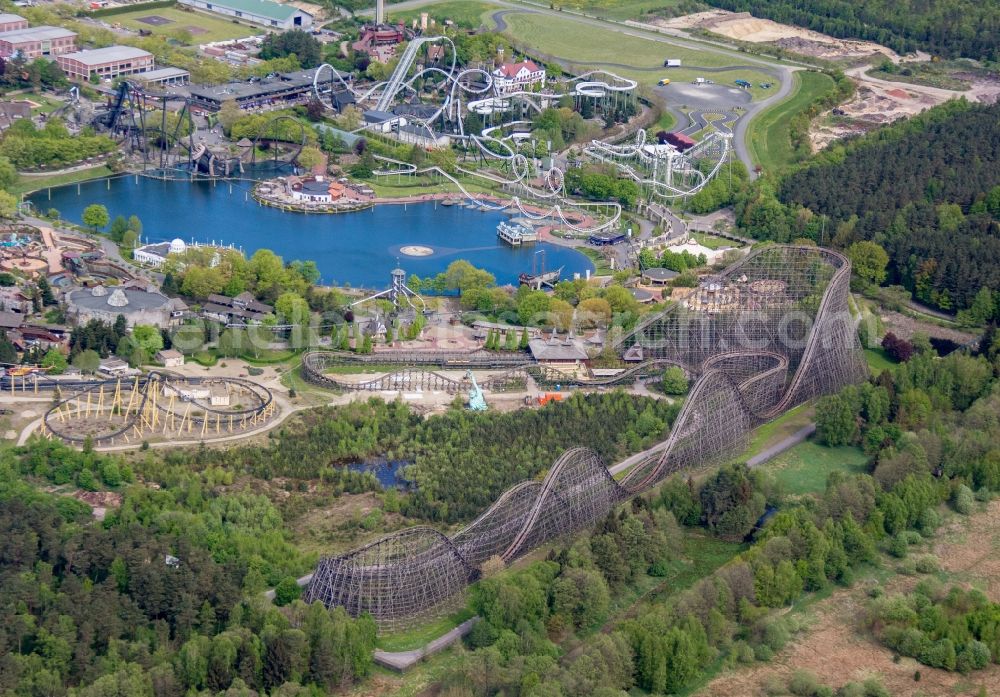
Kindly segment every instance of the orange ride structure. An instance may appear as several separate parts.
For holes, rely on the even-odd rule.
[[[562,453],[541,481],[524,481],[509,488],[473,522],[450,537],[426,525],[400,531],[344,555],[321,559],[306,589],[305,600],[343,607],[354,616],[369,612],[382,629],[394,630],[438,616],[452,609],[466,586],[480,577],[484,564],[508,564],[545,542],[583,529],[625,501],[650,489],[673,472],[735,458],[747,447],[751,430],[801,403],[866,378],[867,371],[848,304],[851,264],[842,254],[812,246],[762,246],[723,272],[702,281],[693,302],[680,303],[644,319],[614,346],[626,362],[656,361],[680,365],[690,376],[691,388],[666,440],[632,465],[618,482],[594,451],[578,447]]]

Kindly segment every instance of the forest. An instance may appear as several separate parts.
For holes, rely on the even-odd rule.
[[[997,342],[986,342],[979,356],[955,354],[942,361],[922,347],[906,362],[870,381],[820,400],[817,409],[820,442],[862,444],[871,456],[871,470],[865,474],[830,473],[824,492],[789,498],[769,477],[738,464],[722,468],[700,483],[676,475],[654,492],[609,515],[592,532],[526,568],[483,580],[473,590],[472,607],[483,619],[467,640],[472,651],[442,679],[447,697],[477,697],[502,694],[619,696],[636,687],[655,694],[674,694],[695,688],[708,670],[770,661],[799,627],[786,609],[806,594],[852,584],[860,570],[880,565],[885,555],[905,559],[914,574],[926,575],[911,596],[874,594],[867,614],[877,640],[930,666],[961,672],[977,685],[977,671],[1000,660],[998,609],[979,592],[944,588],[932,574],[937,568],[932,555],[908,555],[908,547],[935,536],[948,509],[965,516],[1000,492],[1000,438]],[[678,525],[723,541],[753,541],[743,552],[735,550],[730,561],[662,601],[641,602],[621,617],[612,613],[613,599],[629,592],[637,578],[661,575],[679,562]],[[842,685],[836,694],[847,697],[890,694],[874,679]],[[791,694],[833,696],[835,691],[797,674]],[[777,511],[764,522],[761,516],[768,506]],[[561,646],[576,647],[563,655]]]
[[[81,160],[113,152],[116,146],[112,139],[104,135],[98,135],[89,126],[72,137],[66,127],[60,119],[56,118],[48,121],[42,129],[36,128],[31,120],[25,119],[14,122],[5,132],[0,143],[0,155],[6,157],[17,169],[33,169],[44,166],[49,167],[58,167],[75,163]]]
[[[921,301],[950,312],[970,307],[981,288],[1000,288],[1000,160],[1000,131],[996,128],[1000,105],[984,106],[953,101],[906,121],[833,146],[814,157],[811,163],[777,181],[759,181],[750,186],[736,208],[741,227],[761,238],[784,242],[803,237],[842,248],[864,239],[883,246],[889,257],[887,283],[902,285]]]
[[[253,551],[269,544],[281,548],[281,521],[264,496],[230,496],[209,491],[207,479],[175,470],[175,487],[159,490],[131,485],[117,460],[38,439],[21,449],[6,448],[0,461],[0,660],[0,694],[21,697],[40,695],[91,697],[180,697],[185,694],[272,695],[306,695],[333,690],[363,679],[370,670],[376,628],[369,618],[351,619],[343,612],[295,601],[281,608],[268,604],[262,595],[268,563]],[[69,497],[42,493],[24,477],[59,480],[97,470],[106,484],[124,487],[122,508],[101,523],[94,520],[89,506]]]
[[[564,450],[580,445],[595,449],[609,464],[661,440],[669,430],[681,405],[615,392],[595,394],[578,394],[540,409],[479,414],[457,409],[423,419],[401,401],[387,403],[377,398],[333,408],[313,409],[279,430],[268,447],[246,446],[226,450],[222,458],[226,467],[264,479],[276,477],[329,480],[360,489],[373,480],[344,474],[343,464],[373,457],[408,460],[405,476],[415,484],[415,490],[403,499],[400,512],[412,517],[449,522],[465,521],[479,514],[504,490],[547,469]],[[195,456],[217,459],[219,454],[205,452]]]
[[[1000,7],[995,3],[970,0],[950,0],[935,2],[924,2],[920,0],[868,0],[858,3],[847,0],[706,0],[707,4],[736,12],[749,12],[755,16],[808,28],[834,37],[864,39],[884,45],[901,54],[922,50],[936,56],[953,58],[964,57],[993,62],[1000,60]]]

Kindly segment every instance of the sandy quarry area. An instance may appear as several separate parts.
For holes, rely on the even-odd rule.
[[[734,13],[723,10],[712,10],[670,19],[658,19],[651,22],[658,26],[675,29],[704,29],[731,39],[753,43],[772,43],[794,52],[828,60],[852,59],[881,54],[898,61],[898,56],[888,48],[872,42],[853,40],[838,39],[813,31],[754,17],[748,13]]]
[[[810,135],[814,151],[821,149],[834,140],[864,133],[881,125],[912,116],[945,101],[945,97],[919,92],[914,89],[898,86],[888,87],[867,81],[860,81],[853,100],[839,106],[833,113],[819,117],[814,123]]]
[[[888,81],[870,76],[865,72],[869,69],[865,66],[844,71],[857,82],[857,90],[853,99],[822,115],[814,121],[811,131],[811,139],[814,150],[821,149],[834,140],[867,132],[881,125],[914,115],[951,99],[962,97],[975,102],[992,103],[1000,99],[1000,78],[971,73],[959,75],[971,85],[969,89],[963,92],[921,85]]]

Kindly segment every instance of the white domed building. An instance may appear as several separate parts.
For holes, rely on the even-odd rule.
[[[209,264],[212,268],[221,263],[221,252],[227,250],[235,250],[234,245],[224,246],[215,243],[205,244],[197,242],[186,243],[180,238],[175,238],[171,241],[145,245],[137,248],[133,252],[133,259],[137,262],[153,268],[161,268],[166,261],[168,256],[182,255],[191,249],[210,249],[215,250]]]
[[[155,268],[158,268],[164,264],[169,255],[181,255],[185,253],[187,249],[186,243],[181,238],[176,238],[168,243],[166,242],[145,245],[134,250],[133,257],[135,261]]]

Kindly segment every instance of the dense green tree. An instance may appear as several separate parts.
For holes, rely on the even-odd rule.
[[[270,33],[264,38],[259,55],[264,60],[284,57],[294,54],[297,58],[303,69],[315,68],[321,60],[322,45],[308,32],[298,29],[282,32]]]
[[[671,366],[664,371],[663,377],[661,383],[663,389],[666,394],[673,395],[682,395],[686,393],[688,389],[688,379],[686,374],[683,369],[677,366]]]
[[[107,226],[109,221],[109,215],[106,207],[101,204],[90,204],[84,210],[82,214],[82,220],[84,224],[92,228],[95,232]]]
[[[863,281],[870,284],[879,285],[885,281],[887,275],[886,268],[889,262],[889,257],[885,250],[875,242],[867,241],[854,242],[848,249],[847,254],[851,261],[854,273]]]

